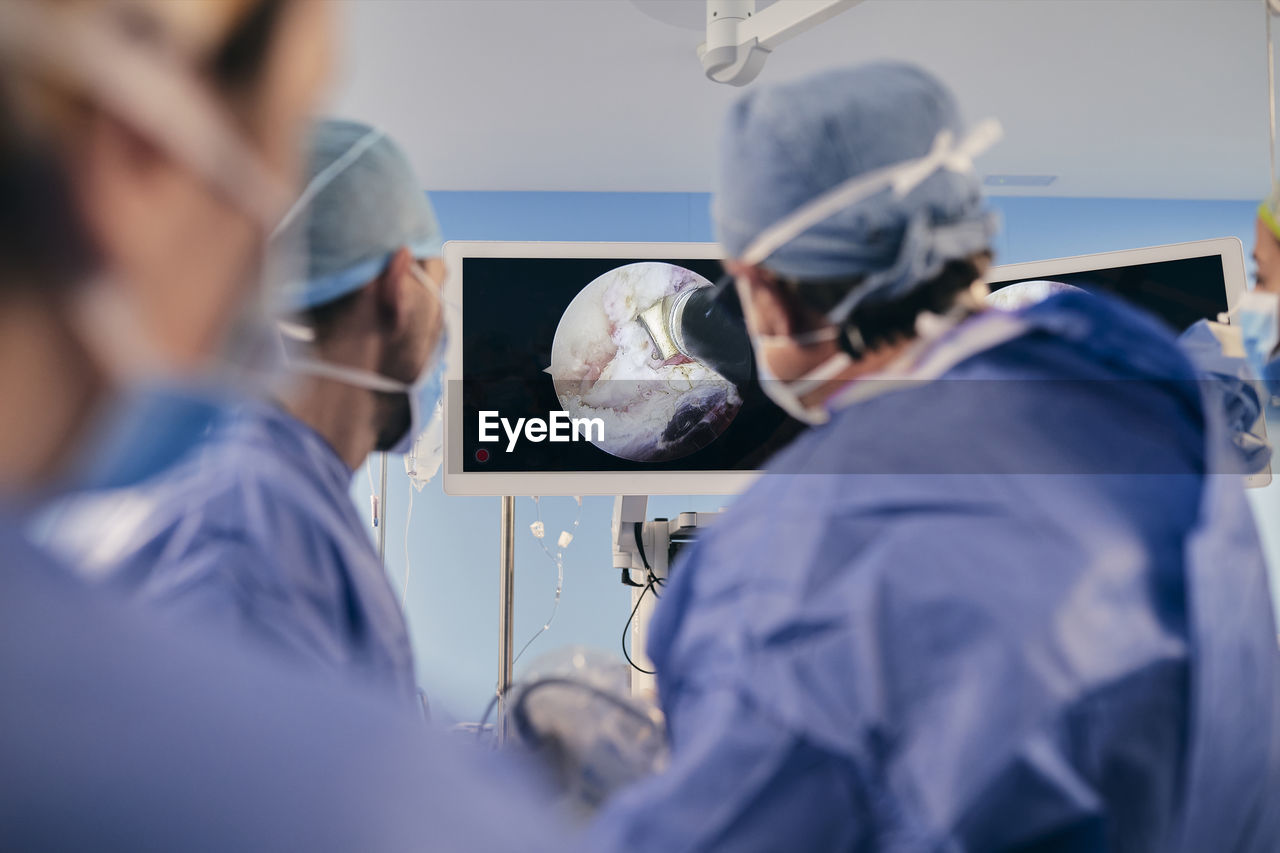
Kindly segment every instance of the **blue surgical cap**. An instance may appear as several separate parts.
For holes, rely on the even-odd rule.
[[[740,258],[756,237],[803,205],[853,177],[926,156],[943,130],[963,139],[965,130],[954,96],[936,79],[922,69],[903,63],[883,62],[825,72],[788,84],[754,90],[738,101],[729,113],[722,137],[713,210],[718,239],[729,258]],[[899,296],[938,274],[946,263],[989,249],[995,234],[995,219],[986,207],[976,174],[938,169],[902,198],[886,188],[814,225],[767,257],[762,264],[782,276],[805,280],[864,276],[862,298]]]
[[[306,271],[283,289],[283,308],[290,312],[304,311],[330,302],[359,289],[382,273],[393,254],[404,246],[419,260],[440,255],[443,241],[434,212],[404,153],[380,130],[352,121],[324,120],[317,123],[310,134],[306,187],[280,228],[299,230],[305,242]]]

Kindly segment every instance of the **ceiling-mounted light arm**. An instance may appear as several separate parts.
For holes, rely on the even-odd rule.
[[[698,49],[698,55],[709,78],[717,82],[738,86],[746,85],[758,75],[768,56],[778,45],[815,27],[857,4],[863,0],[784,0],[757,12],[755,0],[707,0],[707,39]]]
[[[1280,14],[1280,0],[1265,0],[1266,19],[1267,61],[1268,106],[1269,114],[1269,150],[1272,182],[1273,188],[1278,180],[1276,164],[1276,138],[1277,134],[1276,119],[1276,93],[1272,18]]]

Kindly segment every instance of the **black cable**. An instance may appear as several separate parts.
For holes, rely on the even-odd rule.
[[[628,652],[627,639],[631,625],[644,597],[654,586],[654,580],[651,572],[650,579],[639,595],[624,628],[622,636],[622,650],[625,658],[632,668],[643,674],[655,676],[656,672],[644,669],[635,663]]]
[[[645,569],[652,577],[652,571],[647,559],[644,548],[642,534],[643,522],[635,522],[633,528],[635,543]]]

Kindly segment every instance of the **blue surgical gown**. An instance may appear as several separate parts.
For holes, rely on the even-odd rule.
[[[129,495],[107,495],[70,509],[56,524],[52,539],[89,543],[71,555],[113,586],[176,613],[248,635],[294,658],[347,672],[406,697],[417,696],[413,657],[405,620],[367,529],[349,496],[352,472],[328,443],[305,423],[267,403],[248,403],[190,461]]]
[[[523,770],[491,755],[477,755],[422,726],[419,716],[382,693],[355,689],[344,679],[287,664],[226,631],[215,631],[86,585],[16,532],[16,520],[0,518],[0,851],[82,851],[219,851],[563,851],[569,841],[555,814],[529,786]]]
[[[902,386],[842,409],[780,453],[757,483],[677,561],[653,619],[649,647],[672,740],[671,769],[616,797],[595,823],[595,849],[640,851],[1013,850],[1257,853],[1280,850],[1280,662],[1263,561],[1238,475],[1220,473],[1226,439],[1203,408],[1190,366],[1154,322],[1103,299],[1067,295],[1026,310],[1023,333],[959,362],[937,381]]]

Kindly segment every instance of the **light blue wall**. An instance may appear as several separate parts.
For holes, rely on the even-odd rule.
[[[398,590],[404,578],[406,546],[413,562],[406,606],[417,652],[420,679],[441,711],[457,719],[476,719],[493,692],[497,677],[498,499],[445,497],[437,479],[415,496],[407,540],[405,521],[410,489],[399,458],[392,461],[386,520],[388,567]],[[453,239],[488,240],[703,241],[712,239],[707,196],[700,194],[490,193],[439,193],[432,196],[448,235]],[[1222,236],[1238,236],[1250,248],[1254,205],[1243,202],[1222,202],[1022,198],[994,199],[1005,226],[997,248],[1000,262],[1016,262]],[[576,538],[566,553],[563,597],[554,626],[535,643],[517,668],[558,645],[580,643],[616,651],[629,610],[629,596],[611,567],[609,536],[611,499],[586,498]],[[536,507],[530,498],[517,500],[517,649],[539,629],[551,610],[556,570],[528,531]],[[579,508],[571,498],[549,498],[541,503],[549,541],[570,525]],[[687,510],[716,509],[724,498],[654,498],[649,509],[655,517]],[[1280,519],[1279,485],[1254,494],[1256,506],[1266,517]],[[1270,552],[1280,558],[1280,523],[1266,530]],[[360,475],[355,490],[359,505],[368,511],[367,480]]]

